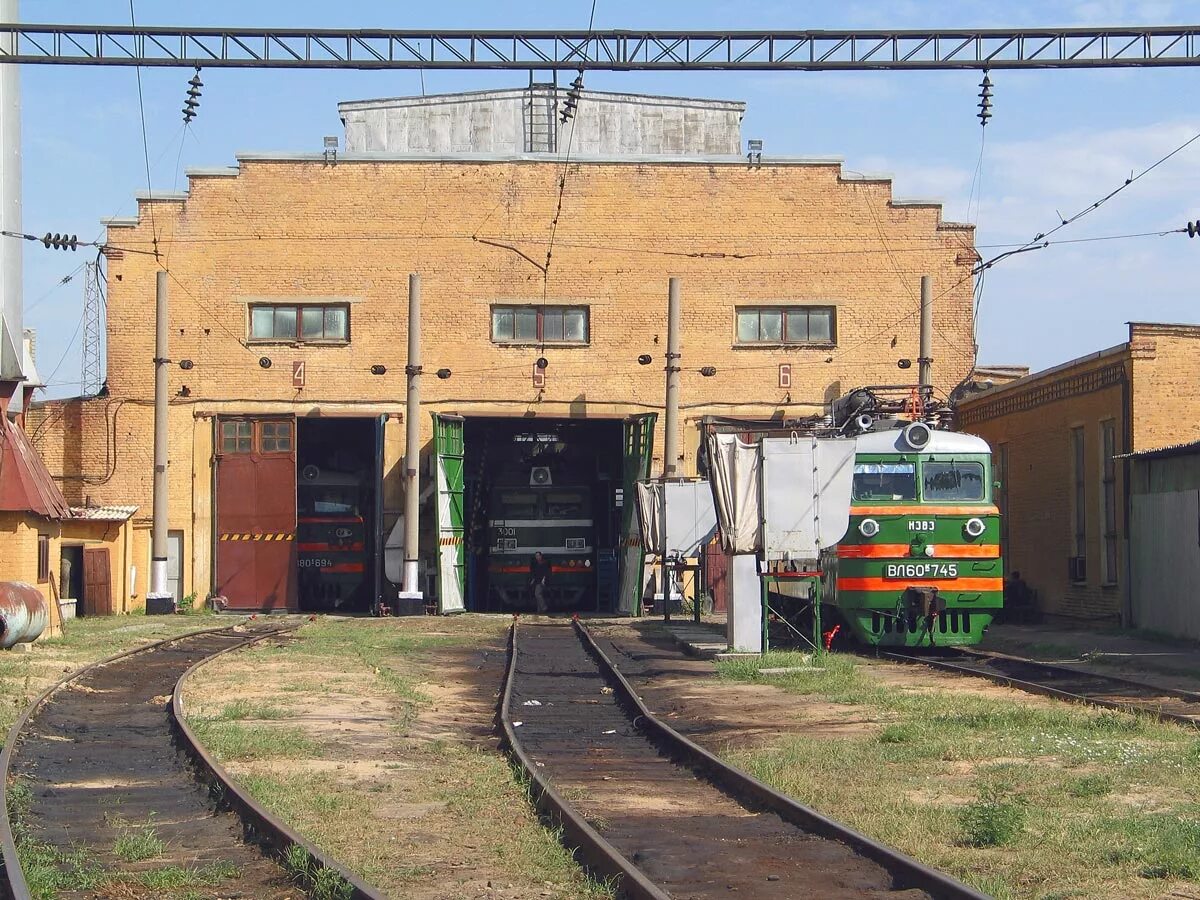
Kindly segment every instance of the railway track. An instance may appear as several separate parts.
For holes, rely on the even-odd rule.
[[[563,827],[564,838],[595,875],[616,880],[621,896],[643,900],[743,896],[771,900],[775,898],[984,898],[982,894],[793,801],[678,734],[650,712],[582,625],[560,625],[514,626],[510,634],[510,658],[500,710],[501,725],[512,754],[529,776],[538,809]]]
[[[879,651],[880,658],[921,665],[958,674],[981,677],[1029,692],[1105,708],[1143,713],[1160,720],[1200,727],[1200,693],[1162,688],[1116,676],[1087,671],[1067,665],[1040,661],[991,652],[958,648],[943,655],[914,655],[890,651]]]
[[[281,856],[293,843],[308,851],[310,878],[320,869],[329,868],[349,884],[349,897],[372,898],[377,895],[261,809],[232,783],[182,721],[180,689],[187,673],[217,655],[295,630],[297,624],[266,623],[193,632],[119,654],[75,672],[42,694],[13,725],[0,758],[0,807],[9,812],[0,818],[1,896],[24,900],[32,897],[13,831],[23,835],[26,864],[34,856],[71,876],[57,886],[56,897],[96,897],[100,881],[120,881],[121,898],[162,897],[154,878],[170,868],[207,876],[214,884],[192,888],[197,896],[279,899],[305,897],[305,878],[282,864]],[[151,858],[136,860],[140,843]]]

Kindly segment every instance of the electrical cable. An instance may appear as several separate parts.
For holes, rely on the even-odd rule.
[[[150,213],[152,235],[154,236],[154,257],[158,259],[157,232],[154,216],[154,207],[150,165],[141,73],[141,65],[135,66],[136,75],[144,157],[147,181],[147,190],[150,197],[149,209]],[[136,28],[136,22],[134,10],[134,0],[130,0],[130,10],[131,26]]]

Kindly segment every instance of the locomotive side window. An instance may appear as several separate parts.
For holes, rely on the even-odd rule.
[[[982,501],[985,495],[984,472],[983,464],[979,462],[963,462],[949,461],[945,462],[925,461],[922,468],[923,501]]]
[[[855,463],[853,479],[853,499],[858,500],[916,500],[916,468],[914,463],[871,462]]]

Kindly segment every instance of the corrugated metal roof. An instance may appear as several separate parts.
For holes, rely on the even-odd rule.
[[[1200,452],[1200,440],[1182,443],[1155,448],[1151,448],[1115,456],[1114,458],[1157,458],[1177,456]]]
[[[70,507],[71,519],[83,519],[99,521],[126,521],[136,513],[139,507],[135,505],[109,505],[111,506],[88,507]]]
[[[66,500],[22,429],[0,412],[0,510],[35,513],[52,519],[69,518],[70,512]]]

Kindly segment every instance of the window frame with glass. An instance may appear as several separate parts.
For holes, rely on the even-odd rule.
[[[1100,421],[1101,478],[1100,492],[1103,551],[1101,556],[1102,570],[1102,584],[1109,586],[1119,583],[1117,480],[1117,466],[1115,458],[1119,451],[1115,419]]]
[[[490,334],[492,342],[499,345],[545,344],[559,346],[590,346],[590,306],[574,304],[549,304],[545,305],[498,303],[490,307]],[[569,324],[568,316],[574,317]]]
[[[748,304],[735,306],[734,323],[734,347],[808,346],[826,348],[837,346],[837,307],[831,304]],[[825,329],[814,337],[812,324],[815,313],[826,319]],[[801,320],[804,328],[803,335],[799,330]]]
[[[248,305],[248,342],[253,343],[324,344],[340,345],[350,343],[350,311],[348,303],[253,303]],[[320,331],[315,328],[315,319],[319,319]],[[289,315],[291,322],[290,331],[287,325]],[[269,329],[265,327],[269,316]]]
[[[269,455],[289,455],[295,453],[295,421],[289,418],[254,419],[250,418],[222,418],[219,422],[217,437],[217,451],[219,455],[230,455],[255,453]]]

